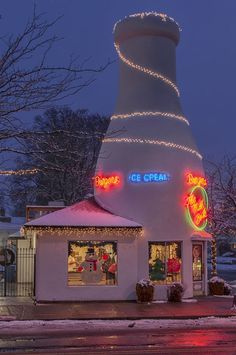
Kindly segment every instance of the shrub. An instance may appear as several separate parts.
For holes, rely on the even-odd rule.
[[[141,302],[149,303],[153,301],[154,289],[154,287],[152,281],[149,279],[143,279],[139,281],[138,281],[136,285],[136,289],[137,301],[143,303]]]
[[[224,284],[224,295],[230,295],[232,291],[232,287],[226,282]]]
[[[232,289],[230,285],[224,280],[221,278],[217,276],[213,276],[208,282],[209,290],[210,295],[228,295],[231,293]]]
[[[183,293],[184,292],[184,288],[182,284],[177,282],[174,282],[168,289],[168,301],[171,302],[181,302]]]

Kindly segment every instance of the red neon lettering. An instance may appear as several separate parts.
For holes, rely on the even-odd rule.
[[[190,185],[200,186],[205,187],[207,186],[207,182],[205,178],[203,177],[198,176],[194,176],[190,173],[189,172],[186,176],[187,180],[187,184]]]
[[[120,177],[116,175],[112,176],[102,176],[96,175],[94,178],[94,183],[95,187],[100,188],[107,190],[111,187],[114,186],[116,186],[120,184]]]
[[[191,215],[195,224],[198,226],[204,221],[207,219],[207,211],[204,199],[202,198],[198,198],[193,194],[191,194],[187,196],[186,201],[186,207],[189,208]]]

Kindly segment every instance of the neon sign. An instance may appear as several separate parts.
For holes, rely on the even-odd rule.
[[[112,187],[117,187],[121,184],[121,180],[120,176],[116,175],[104,176],[100,175],[96,175],[93,179],[94,179],[94,185],[96,188],[100,188],[106,190],[106,191],[110,189]]]
[[[187,179],[187,184],[190,185],[200,186],[205,187],[207,186],[207,182],[205,178],[197,176],[194,176],[190,173],[189,173],[186,175]]]
[[[204,187],[207,186],[207,182],[205,178],[197,176],[193,176],[192,174],[187,174],[186,179],[187,177],[187,184],[193,186],[188,194],[185,199],[185,202],[187,218],[189,222],[195,230],[203,230],[206,228],[207,222],[208,198],[207,193]]]
[[[129,174],[128,179],[130,182],[135,183],[158,183],[167,181],[170,179],[170,175],[166,173],[160,172],[151,172],[145,173],[133,172]]]

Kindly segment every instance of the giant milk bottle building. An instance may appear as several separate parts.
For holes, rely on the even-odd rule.
[[[202,164],[202,158],[194,141],[188,119],[184,116],[180,101],[180,95],[176,80],[176,47],[179,41],[180,33],[178,24],[166,15],[153,13],[145,13],[132,15],[117,23],[114,28],[115,47],[120,60],[120,75],[119,90],[116,107],[107,133],[102,146],[97,166],[97,175],[102,181],[102,177],[109,179],[116,177],[119,182],[106,189],[102,188],[97,184],[95,195],[97,203],[114,214],[136,221],[143,225],[143,236],[138,239],[137,254],[137,279],[150,277],[157,287],[156,297],[165,298],[167,286],[174,282],[182,282],[185,287],[185,296],[190,297],[194,294],[206,294],[207,271],[206,266],[206,243],[208,235],[203,231],[206,224],[207,197],[204,188],[206,184]]]

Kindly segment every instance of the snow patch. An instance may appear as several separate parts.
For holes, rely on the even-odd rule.
[[[45,321],[33,320],[31,321],[0,321],[1,334],[9,334],[10,331],[23,330],[39,331],[55,330],[76,330],[84,332],[85,331],[96,331],[115,329],[113,330],[122,329],[127,329],[130,325],[130,320],[92,320],[88,321],[74,320],[63,320]],[[217,317],[207,317],[195,319],[144,319],[135,321],[135,329],[162,328],[194,328],[209,327],[219,328],[236,326],[236,316],[232,316],[227,318]]]

